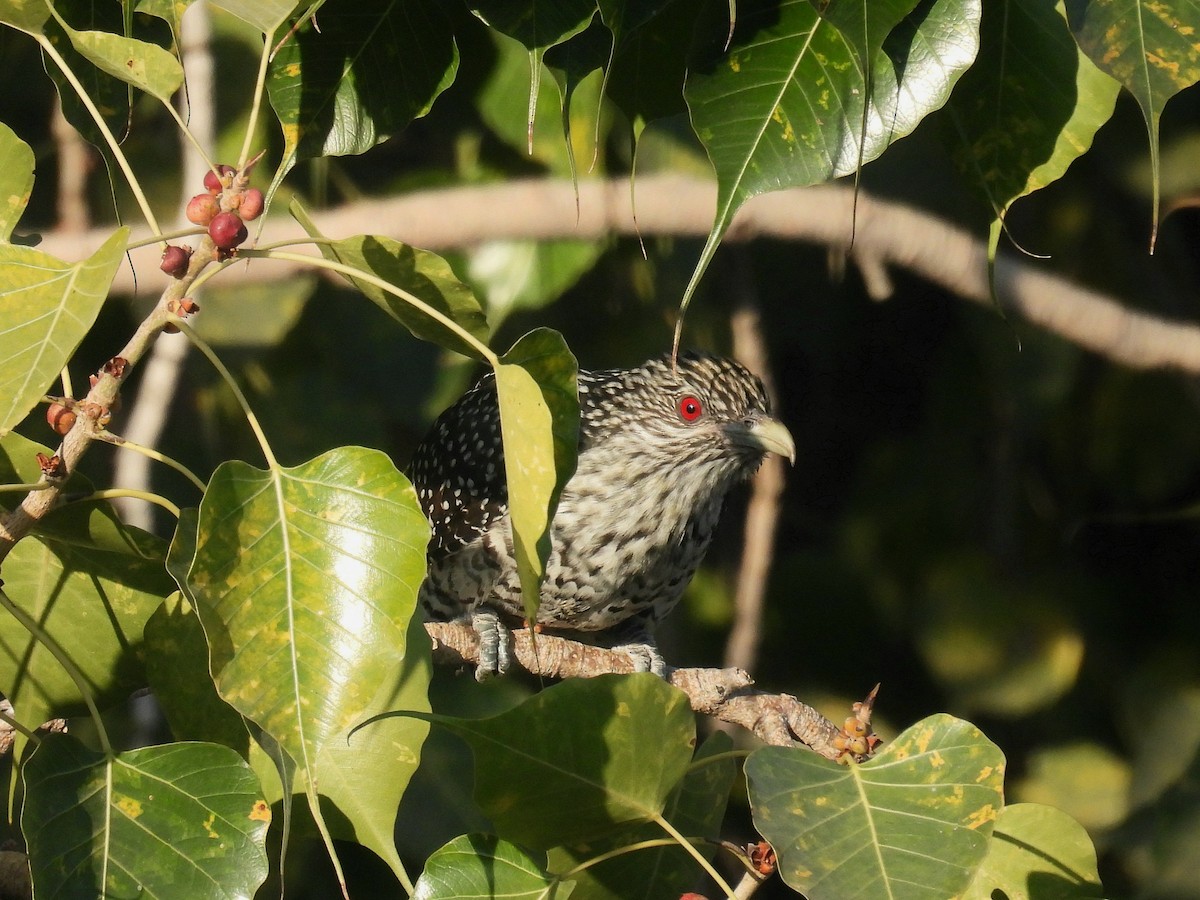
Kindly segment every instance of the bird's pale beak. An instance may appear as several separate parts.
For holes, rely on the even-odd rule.
[[[796,453],[794,440],[788,429],[779,421],[764,414],[755,414],[746,420],[726,426],[728,434],[735,444],[763,452],[772,452],[787,458],[794,466]]]

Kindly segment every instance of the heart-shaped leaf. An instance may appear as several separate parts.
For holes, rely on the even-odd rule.
[[[231,749],[211,744],[191,743],[156,746],[109,756],[88,750],[68,735],[52,735],[44,739],[24,769],[26,793],[22,819],[36,896],[179,897],[233,900],[252,896],[268,875],[265,840],[271,812],[248,765]]]
[[[858,896],[951,897],[963,891],[986,854],[993,823],[1001,807],[1004,758],[999,749],[970,724],[943,714],[925,719],[905,731],[879,755],[863,765],[839,765],[801,748],[765,747],[753,753],[745,766],[755,825],[777,852],[781,878],[813,900]]]
[[[357,448],[338,448],[297,467],[260,471],[240,462],[225,463],[214,473],[200,507],[195,556],[186,579],[208,638],[212,674],[221,697],[274,738],[313,780],[318,755],[331,739],[347,730],[371,704],[381,682],[393,675],[404,656],[406,630],[424,572],[428,526],[410,485],[383,453]]]

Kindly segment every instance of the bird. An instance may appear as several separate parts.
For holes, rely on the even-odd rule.
[[[563,487],[550,527],[550,545],[536,621],[540,630],[604,638],[630,654],[636,671],[651,671],[665,677],[667,668],[654,639],[654,628],[677,603],[711,543],[727,493],[749,478],[772,451],[795,462],[795,443],[789,430],[774,416],[762,381],[733,359],[694,351],[673,358],[669,353],[634,367],[578,372],[579,418],[577,466]],[[495,379],[489,373],[440,415],[414,453],[407,472],[432,530],[427,549],[427,574],[418,591],[419,606],[428,621],[468,621],[480,637],[480,658],[475,675],[481,681],[508,670],[511,660],[509,625],[527,624],[514,554]]]

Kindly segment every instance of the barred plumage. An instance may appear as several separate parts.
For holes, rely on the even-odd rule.
[[[686,354],[672,367],[669,357],[654,359],[637,368],[578,373],[581,422],[577,469],[564,488],[551,528],[551,549],[537,621],[545,627],[578,632],[620,632],[617,640],[628,641],[642,668],[663,671],[652,637],[654,625],[674,607],[709,546],[726,492],[757,469],[768,451],[794,458],[794,445],[787,429],[771,416],[763,384],[736,361],[703,354]],[[424,613],[436,620],[468,619],[474,622],[489,657],[501,620],[520,622],[524,616],[508,518],[504,459],[494,381],[488,376],[441,415],[413,457],[409,473],[432,528],[428,575],[419,594]],[[507,640],[499,640],[497,660],[486,659],[477,674],[482,678],[507,666]]]

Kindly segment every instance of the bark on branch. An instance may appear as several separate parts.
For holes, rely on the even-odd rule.
[[[787,746],[801,744],[830,759],[837,759],[846,752],[836,744],[842,730],[815,710],[790,695],[769,693],[753,689],[751,677],[741,669],[680,668],[669,671],[668,681],[687,694],[694,710],[719,720],[743,727],[768,744]],[[631,658],[622,651],[587,645],[560,636],[543,633],[536,636],[536,653],[527,628],[512,631],[514,656],[521,666],[531,673],[549,678],[588,677],[611,673],[632,673],[634,669]],[[433,641],[433,659],[437,664],[475,667],[478,662],[478,639],[471,627],[464,623],[427,623],[425,627]]]
[[[636,226],[626,179],[588,181],[579,186],[579,205],[570,181],[534,180],[418,192],[388,199],[362,201],[313,216],[319,228],[330,237],[379,232],[431,250],[467,247],[498,239],[598,239],[613,235],[704,235],[711,225],[717,192],[712,182],[694,177],[663,175],[638,178]],[[1200,374],[1200,327],[1126,308],[1118,300],[1075,284],[1047,270],[1049,265],[1001,253],[996,273],[1000,303],[1007,310],[1098,354],[1133,368],[1173,368]],[[876,274],[871,283],[886,286],[886,267],[895,266],[914,272],[965,299],[990,306],[985,244],[961,228],[912,207],[859,194],[853,256],[864,272]],[[851,231],[854,195],[848,186],[828,185],[766,194],[749,201],[736,216],[726,241],[743,241],[758,237],[801,240],[845,251]],[[61,258],[82,259],[108,236],[107,230],[76,235],[48,234],[40,247]],[[133,250],[132,258],[142,291],[162,288],[157,249]],[[273,261],[237,267],[236,279],[274,280],[299,266]],[[266,232],[272,240],[304,237],[300,227],[281,217]],[[134,290],[133,272],[125,265],[117,276],[116,291]]]

